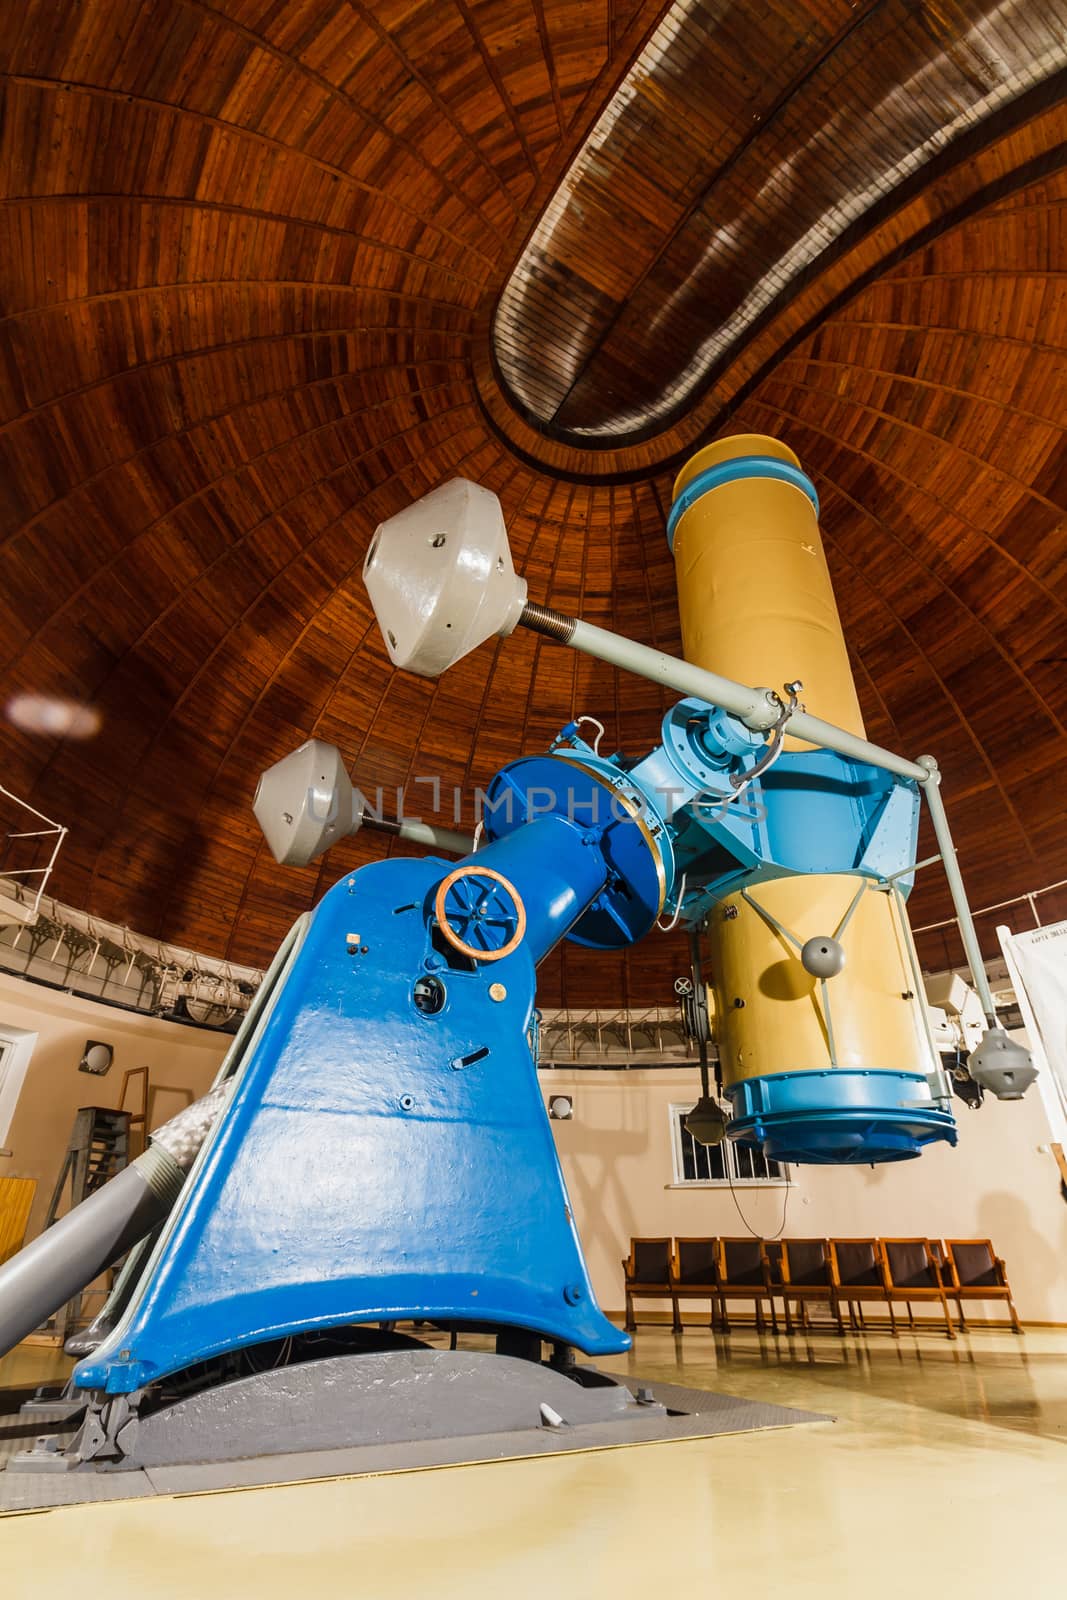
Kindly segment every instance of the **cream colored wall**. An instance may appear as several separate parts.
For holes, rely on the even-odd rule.
[[[1067,1324],[1067,1214],[1053,1157],[1037,1148],[1050,1140],[1049,1129],[1039,1097],[1033,1092],[1020,1102],[1004,1104],[988,1098],[979,1112],[957,1103],[959,1146],[935,1146],[916,1160],[870,1169],[794,1167],[792,1188],[737,1189],[737,1199],[751,1228],[763,1236],[877,1236],[990,1237],[1005,1260],[1021,1317]],[[746,1230],[728,1188],[674,1187],[668,1107],[697,1097],[695,1070],[551,1072],[541,1074],[545,1094],[564,1092],[574,1096],[574,1120],[552,1123],[597,1296],[605,1310],[619,1310],[623,1302],[621,1263],[631,1236],[744,1235]],[[1002,1308],[975,1306],[976,1314],[1002,1315]]]
[[[738,1200],[753,1230],[770,1237],[781,1229],[783,1200],[789,1194],[784,1230],[792,1236],[910,1235],[991,1237],[1006,1260],[1023,1318],[1067,1323],[1067,1217],[1054,1160],[1037,1149],[1051,1137],[1040,1101],[1034,1092],[1017,1104],[987,1101],[979,1113],[958,1105],[960,1144],[954,1151],[939,1145],[912,1163],[861,1169],[795,1168],[792,1189],[739,1189]],[[39,1231],[79,1105],[117,1106],[125,1069],[148,1064],[152,1086],[149,1121],[155,1127],[208,1089],[230,1038],[105,1006],[0,974],[0,1024],[35,1031],[38,1036],[0,1164],[0,1176],[30,1176],[39,1182],[28,1236]],[[552,1123],[598,1299],[610,1311],[622,1305],[620,1260],[632,1235],[743,1234],[745,1230],[729,1191],[696,1187],[673,1188],[668,1106],[695,1099],[695,1070],[664,1072],[547,1072],[541,1075],[545,1093],[566,1092],[574,1098],[574,1121]],[[76,1070],[88,1038],[105,1040],[115,1047],[114,1063],[105,1078],[95,1078]]]
[[[144,1065],[150,1068],[149,1128],[156,1127],[208,1089],[231,1037],[98,1004],[0,973],[0,1033],[6,1024],[38,1034],[4,1148],[12,1153],[0,1155],[0,1175],[36,1178],[38,1186],[27,1238],[40,1231],[78,1107],[85,1105],[118,1106],[124,1070]],[[114,1046],[114,1058],[108,1074],[98,1078],[77,1070],[86,1039],[102,1040]],[[130,1104],[136,1098],[137,1084],[131,1084]]]

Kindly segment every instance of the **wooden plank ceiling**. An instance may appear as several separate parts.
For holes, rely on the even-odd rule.
[[[542,745],[572,714],[594,713],[629,751],[656,737],[660,692],[527,635],[484,648],[436,684],[390,670],[358,574],[375,523],[457,472],[498,491],[533,598],[676,652],[680,642],[664,528],[673,466],[699,440],[738,428],[777,432],[797,449],[820,487],[828,549],[871,736],[909,752],[938,754],[974,900],[984,905],[1067,877],[1067,542],[1064,537],[1063,352],[1067,338],[1061,5],[796,1],[674,5],[598,0],[25,0],[2,29],[3,119],[0,134],[0,577],[4,598],[2,706],[24,691],[91,703],[102,719],[95,738],[56,740],[0,717],[1,781],[71,828],[52,887],[59,898],[214,954],[264,963],[289,922],[339,874],[389,848],[366,835],[300,872],[273,864],[248,809],[259,772],[311,733],[338,743],[365,790],[402,787],[425,816],[441,779],[441,821],[507,758]],[[544,1004],[667,1003],[684,950],[658,935],[623,959],[566,948],[545,970]],[[913,902],[920,925],[948,914],[940,880],[930,875]],[[933,965],[956,951],[937,934],[921,946]]]
[[[496,357],[510,397],[549,434],[582,444],[661,434],[667,423],[687,412],[775,303],[792,298],[799,278],[847,248],[850,228],[866,229],[884,207],[899,209],[902,195],[928,189],[939,166],[959,167],[963,151],[986,148],[994,129],[1017,125],[1056,95],[1055,74],[1067,61],[1067,5],[926,6],[909,0],[833,0],[821,5],[785,0],[774,7],[774,26],[789,46],[768,51],[767,18],[751,7],[692,0],[669,10],[575,157],[504,286],[493,320]]]

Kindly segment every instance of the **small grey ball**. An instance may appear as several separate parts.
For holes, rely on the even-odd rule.
[[[806,941],[801,950],[800,957],[805,970],[817,978],[826,979],[840,973],[845,964],[845,952],[840,942],[830,936],[816,936]]]

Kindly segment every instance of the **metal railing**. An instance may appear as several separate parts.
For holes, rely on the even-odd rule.
[[[15,840],[38,839],[55,839],[46,864],[14,868],[0,868],[0,895],[6,889],[10,889],[10,895],[2,895],[8,901],[17,921],[30,922],[36,918],[44,891],[68,829],[63,825],[55,822],[0,784],[0,796],[45,825],[41,828],[9,831],[4,836],[5,844]],[[28,890],[35,890],[31,898],[27,898]],[[31,879],[30,885],[24,884],[23,879]]]

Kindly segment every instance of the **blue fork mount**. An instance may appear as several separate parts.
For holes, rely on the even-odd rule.
[[[397,858],[365,867],[336,885],[319,905],[258,1042],[251,1049],[233,1094],[188,1179],[130,1308],[111,1337],[74,1369],[77,1387],[125,1393],[219,1354],[277,1338],[352,1323],[414,1319],[523,1328],[596,1355],[625,1352],[631,1340],[600,1313],[589,1281],[527,1037],[533,1006],[535,967],[527,942],[495,963],[450,965],[424,909],[452,862]],[[514,864],[504,840],[493,851],[494,864],[528,892],[516,839]],[[547,819],[561,880],[568,878],[568,825]],[[441,1008],[430,1015],[415,1000],[415,982],[441,985]],[[561,925],[538,928],[544,942],[554,942],[583,902],[564,907]],[[593,855],[571,829],[582,866]]]

